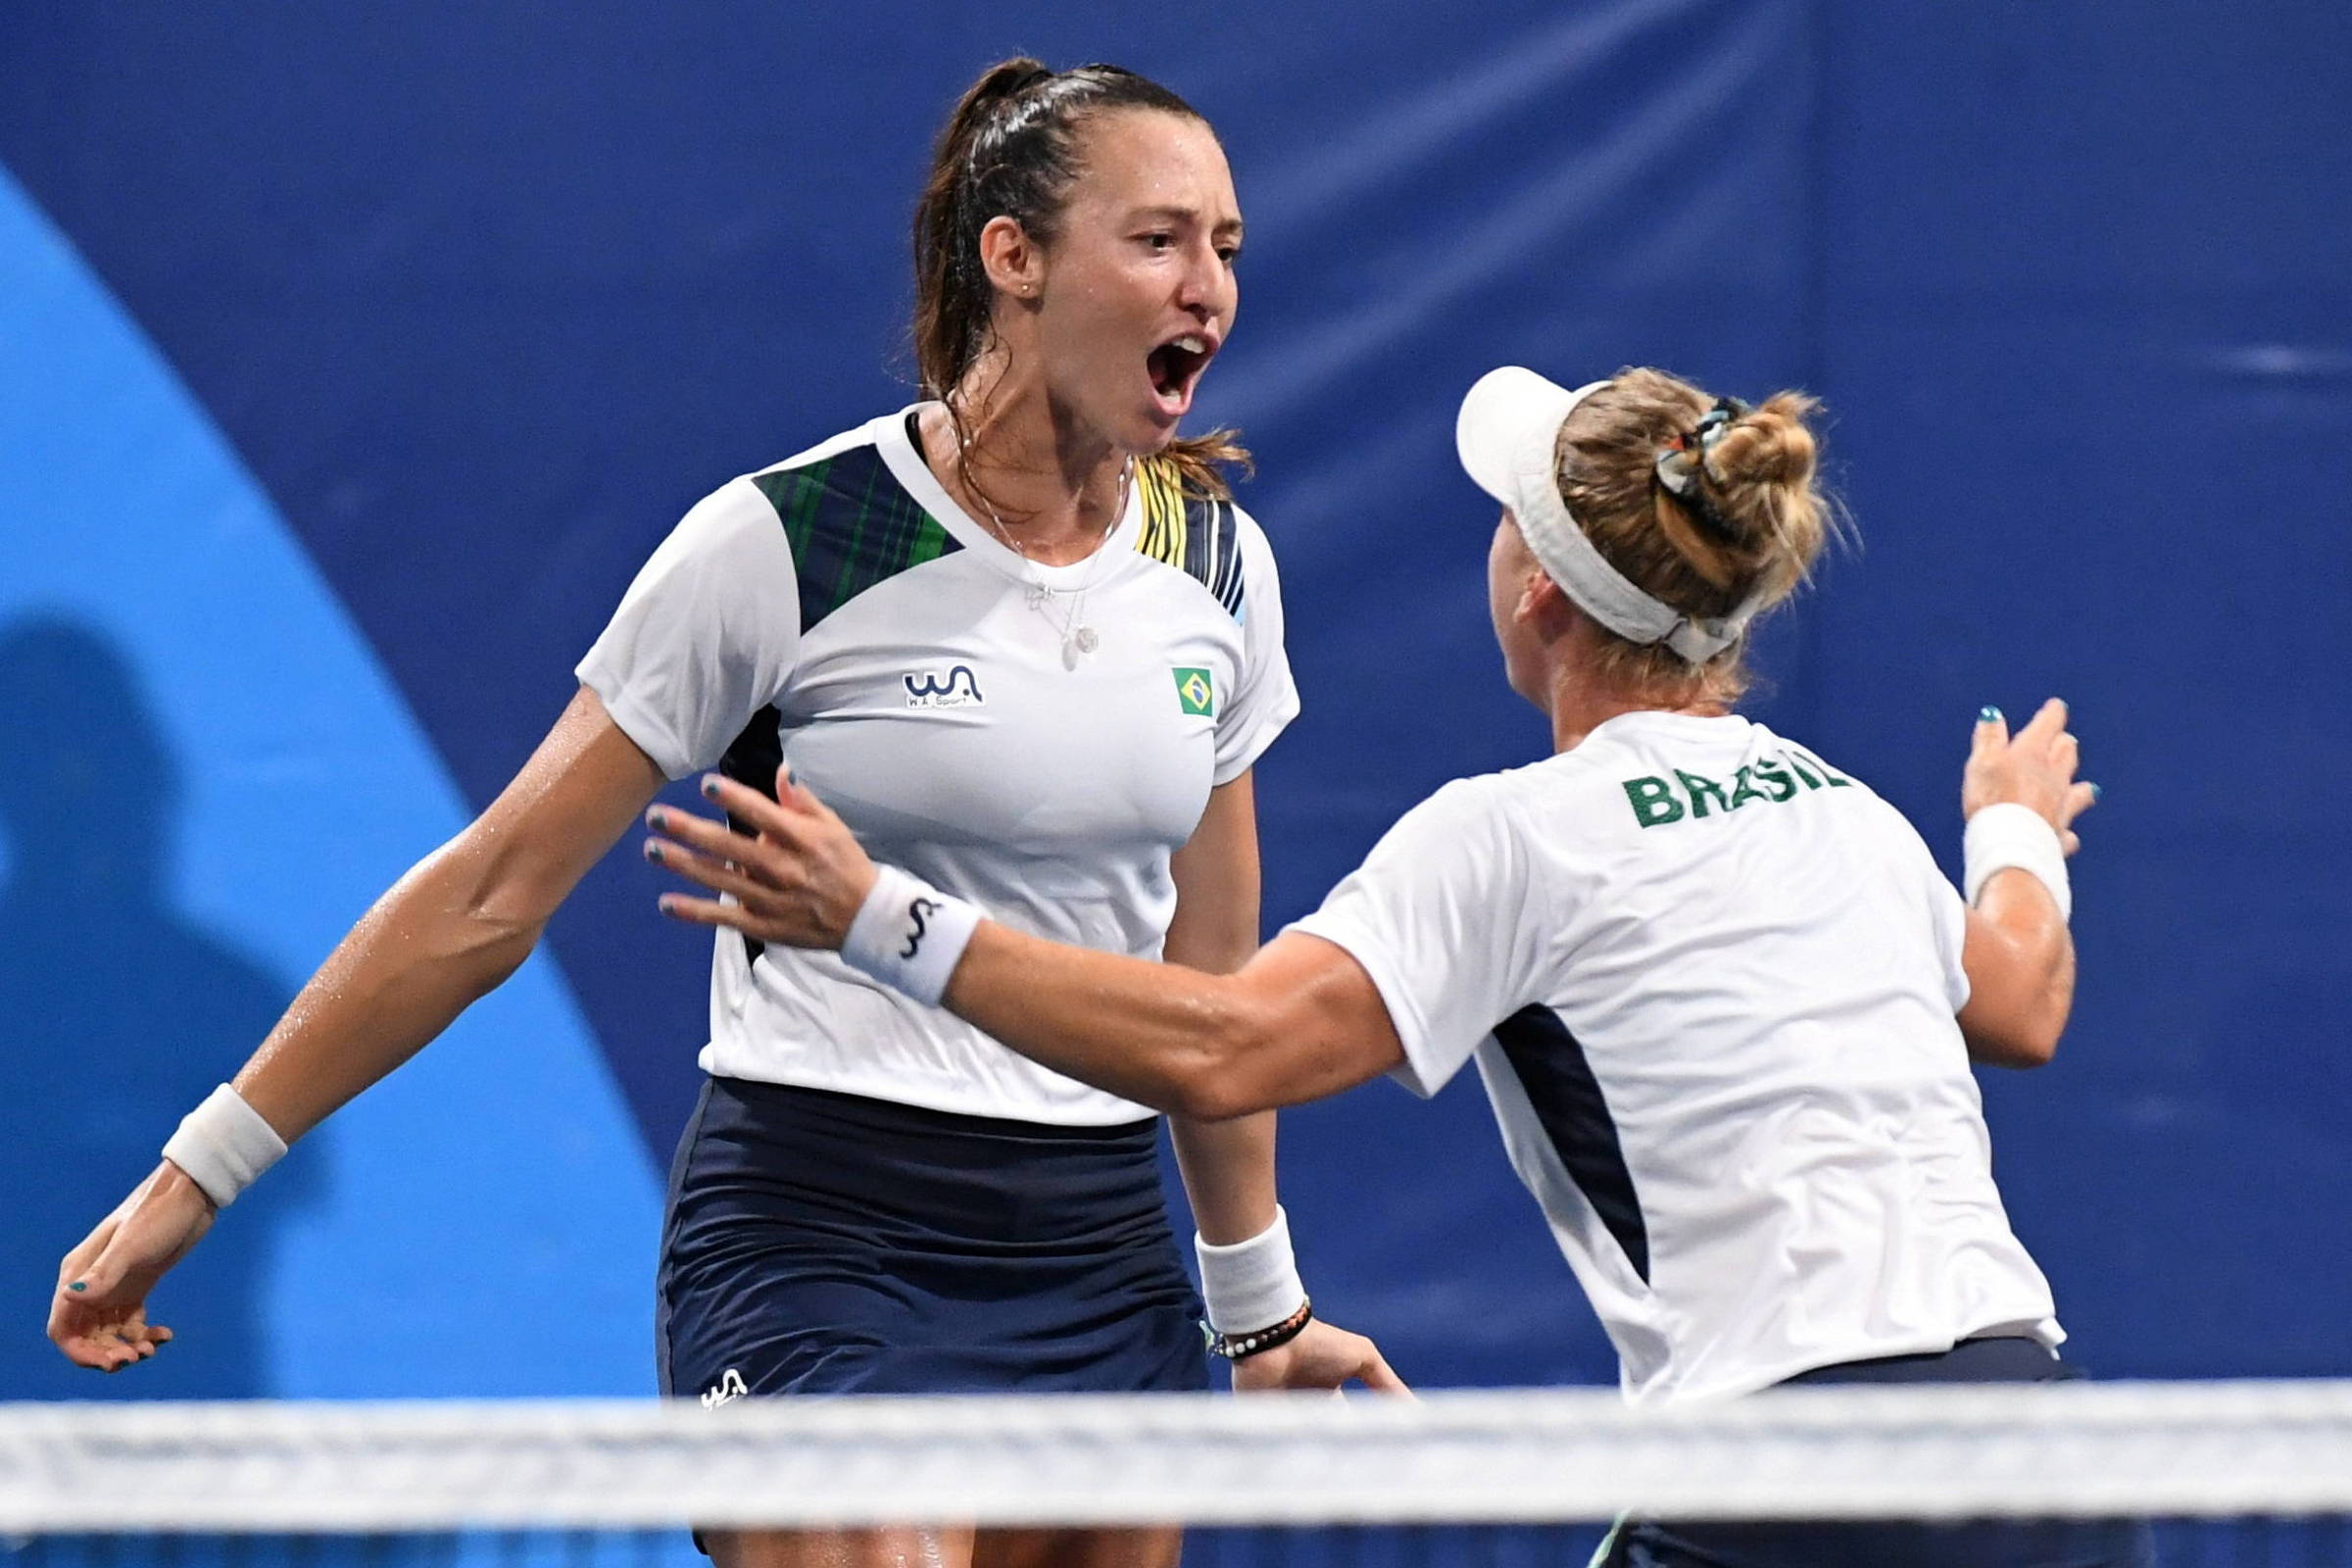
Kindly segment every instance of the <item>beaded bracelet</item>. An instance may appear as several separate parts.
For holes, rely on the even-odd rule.
[[[1289,1343],[1299,1335],[1312,1319],[1311,1301],[1303,1301],[1291,1316],[1270,1327],[1240,1335],[1219,1334],[1203,1321],[1202,1327],[1210,1353],[1235,1362]]]

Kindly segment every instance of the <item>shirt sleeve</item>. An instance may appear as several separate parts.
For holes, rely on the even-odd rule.
[[[1967,1005],[1973,991],[1963,960],[1969,907],[1959,892],[1930,858],[1928,866],[1928,895],[1942,976],[1954,1016]]]
[[[1973,991],[1963,961],[1969,906],[1937,864],[1931,850],[1914,825],[1888,802],[1878,801],[1884,842],[1887,854],[1916,880],[1928,919],[1936,971],[1954,1016],[1965,1006]]]
[[[608,626],[575,669],[580,681],[596,692],[615,723],[673,780],[714,765],[757,711],[776,699],[794,667],[800,634],[798,584],[790,545],[772,507],[749,478],[739,478],[710,494],[689,512],[637,574]]]
[[[1404,1049],[1405,1061],[1392,1075],[1417,1095],[1432,1096],[1446,1083],[1495,1026],[1529,1002],[1538,933],[1530,912],[1529,859],[1496,778],[1450,783],[1400,819],[1380,841],[1362,865],[1332,892],[1318,910],[1289,927],[1329,941],[1350,953],[1372,977]]]
[[[1232,508],[1244,593],[1240,614],[1244,650],[1235,689],[1217,708],[1213,783],[1225,784],[1249,769],[1299,711],[1299,701],[1287,658],[1279,578],[1271,547],[1256,522],[1237,506]]]

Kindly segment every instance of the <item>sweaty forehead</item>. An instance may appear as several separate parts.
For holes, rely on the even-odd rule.
[[[1113,218],[1155,207],[1180,211],[1215,226],[1240,223],[1240,213],[1224,152],[1208,125],[1198,120],[1158,110],[1125,109],[1092,116],[1080,132],[1081,172],[1069,196],[1071,207],[1087,206]]]

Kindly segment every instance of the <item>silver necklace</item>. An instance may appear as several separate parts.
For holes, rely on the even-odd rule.
[[[1090,558],[1086,574],[1069,593],[1072,602],[1066,614],[1055,616],[1053,602],[1059,592],[1037,574],[1041,568],[1004,524],[988,498],[971,479],[968,467],[968,435],[958,434],[958,468],[968,492],[978,500],[997,537],[1021,560],[1024,570],[1026,604],[1056,625],[1061,635],[1061,655],[1065,670],[1076,670],[1081,657],[1096,652],[1102,643],[1098,631],[1083,619],[1087,595],[1105,545],[1125,515],[1134,462],[1131,455],[1122,466],[1116,501],[1102,534]]]

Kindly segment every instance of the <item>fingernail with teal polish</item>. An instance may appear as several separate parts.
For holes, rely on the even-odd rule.
[[[1996,707],[1986,706],[1981,709],[1980,717],[1980,722],[1989,723],[1998,722],[2001,718],[2001,711]]]
[[[69,1288],[72,1292],[80,1293],[86,1291],[86,1281],[75,1281],[71,1284]]]
[[[2099,784],[2092,782],[2089,786],[2091,799],[2095,804],[2101,797],[2103,792]]]
[[[662,808],[657,807],[647,812],[647,822],[650,827],[658,831],[668,831],[669,824],[666,813]]]
[[[648,840],[644,847],[644,855],[649,860],[657,862],[661,861],[662,858],[662,847],[659,842]]]
[[[706,775],[701,782],[702,793],[708,798],[715,799],[718,792],[718,779],[714,776]]]

